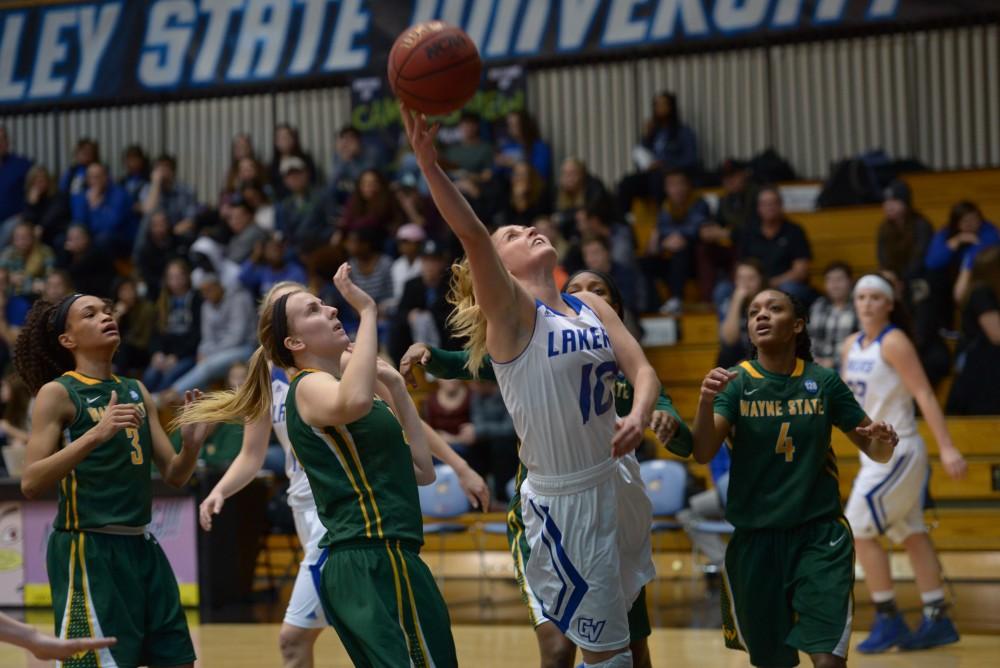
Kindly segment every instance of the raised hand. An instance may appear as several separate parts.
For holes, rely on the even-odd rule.
[[[109,440],[123,429],[139,427],[142,421],[142,416],[137,405],[133,404],[118,404],[118,393],[113,389],[110,401],[101,419],[94,429],[99,440],[103,442]]]
[[[701,396],[702,400],[714,399],[715,396],[722,392],[727,385],[738,375],[736,372],[730,372],[720,367],[717,367],[708,373],[704,379],[701,388]]]
[[[408,108],[400,103],[401,114],[408,139],[420,167],[424,170],[435,165],[437,161],[437,154],[435,143],[440,124],[436,123],[429,127],[425,116]]]
[[[413,368],[418,365],[423,366],[429,362],[431,357],[431,352],[426,343],[418,342],[411,345],[403,355],[400,361],[399,370],[403,377],[411,387],[416,388],[417,384],[416,378],[413,372]]]
[[[207,437],[215,428],[215,424],[202,423],[184,424],[181,429],[182,441],[182,447],[189,449],[193,449],[199,450]],[[184,400],[184,406],[187,407],[201,399],[203,395],[199,389],[185,391]]]
[[[873,422],[867,426],[863,427],[857,427],[855,431],[859,434],[867,438],[889,444],[894,448],[898,443],[899,438],[893,426],[884,421]]]
[[[651,421],[650,428],[656,435],[658,439],[663,445],[667,445],[676,433],[680,425],[675,417],[666,411],[658,410],[653,412]]]
[[[959,451],[953,447],[940,450],[939,456],[942,466],[947,474],[954,479],[960,479],[964,477],[967,471],[967,463]]]
[[[479,509],[483,512],[487,512],[490,506],[490,490],[483,478],[470,467],[467,467],[464,471],[458,474],[458,480],[460,485],[470,502],[473,508]]]
[[[629,415],[615,422],[615,428],[616,432],[612,440],[612,455],[615,457],[621,457],[635,450],[641,443],[645,427],[637,416]]]
[[[117,642],[116,638],[87,638],[61,639],[39,632],[28,648],[37,659],[44,660],[52,660],[69,659],[93,650],[97,650],[112,646]]]
[[[338,269],[333,278],[333,282],[335,286],[347,303],[360,314],[366,309],[375,309],[375,303],[372,297],[359,288],[350,278],[350,268],[349,264],[345,262]]]
[[[200,505],[199,510],[199,521],[200,525],[204,531],[212,531],[213,516],[220,513],[225,502],[225,497],[219,492],[213,490],[203,501]]]

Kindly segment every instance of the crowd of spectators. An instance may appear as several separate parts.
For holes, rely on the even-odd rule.
[[[149,156],[140,144],[129,146],[114,165],[95,139],[81,138],[74,146],[70,166],[59,176],[12,149],[16,138],[0,126],[0,366],[8,367],[12,342],[32,302],[80,291],[109,298],[121,323],[122,345],[114,363],[119,372],[141,377],[159,402],[168,406],[188,389],[222,384],[233,364],[248,357],[255,340],[255,302],[277,281],[305,282],[339,309],[348,329],[357,319],[327,279],[341,262],[349,262],[354,280],[378,302],[383,350],[397,360],[412,342],[458,348],[447,327],[450,268],[458,246],[433,205],[408,149],[342,127],[328,158],[316,158],[303,145],[296,127],[276,125],[270,157],[261,155],[249,134],[233,136],[220,193],[198,193],[186,180],[174,155]],[[649,118],[633,152],[635,169],[616,184],[606,184],[573,155],[558,163],[530,113],[516,110],[495,126],[465,112],[439,154],[442,165],[487,226],[534,225],[558,251],[557,281],[583,267],[605,272],[616,279],[627,308],[627,324],[638,333],[638,314],[659,312],[675,316],[696,302],[712,304],[719,316],[720,364],[733,364],[749,354],[744,307],[756,291],[769,286],[787,291],[811,307],[811,328],[817,362],[836,367],[840,341],[857,326],[851,301],[852,269],[842,261],[825,267],[822,286],[811,284],[812,250],[805,230],[784,212],[781,190],[758,180],[747,162],[728,158],[715,173],[722,185],[715,200],[700,195],[706,176],[694,131],[683,122],[675,95],[666,92],[654,96]],[[958,202],[940,231],[914,208],[910,188],[898,180],[885,191],[883,221],[876,236],[878,266],[898,286],[900,306],[913,314],[913,338],[932,383],[958,372],[947,408],[954,413],[1000,413],[998,390],[975,372],[1000,358],[1000,234],[972,202]],[[632,212],[637,199],[655,210],[655,224],[648,234],[639,230]],[[19,416],[0,424],[0,433],[17,434]],[[465,446],[471,431],[458,431],[451,441]],[[492,390],[479,385],[471,396],[487,398]],[[947,338],[959,339],[953,357]]]

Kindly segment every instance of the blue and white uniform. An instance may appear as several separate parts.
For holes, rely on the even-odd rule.
[[[610,339],[597,314],[576,297],[564,294],[562,298],[576,313],[568,317],[537,301],[534,332],[526,348],[512,361],[493,364],[497,380],[521,443],[519,454],[528,474],[520,489],[526,539],[531,551],[524,573],[530,593],[541,602],[543,614],[577,645],[592,651],[609,651],[630,645],[627,614],[642,587],[654,576],[650,542],[652,509],[640,477],[638,462],[632,454],[615,460],[610,454],[616,416],[612,390],[618,370]]]
[[[923,504],[929,472],[926,446],[917,429],[913,396],[909,393],[898,373],[882,356],[882,340],[894,327],[890,325],[871,341],[866,341],[863,332],[850,347],[842,376],[872,421],[886,421],[896,429],[900,440],[889,462],[879,463],[860,452],[861,466],[845,510],[846,516],[856,537],[868,538],[884,534],[898,544],[910,535],[927,531],[923,519]]]
[[[284,623],[301,628],[324,628],[327,624],[311,572],[311,567],[319,562],[322,550],[318,546],[326,531],[319,519],[315,503],[305,471],[298,463],[292,450],[288,435],[285,414],[285,401],[289,387],[288,378],[284,371],[275,367],[271,373],[272,407],[272,427],[285,453],[285,469],[289,482],[287,497],[289,506],[292,511],[297,534],[303,549],[303,556],[284,617]]]

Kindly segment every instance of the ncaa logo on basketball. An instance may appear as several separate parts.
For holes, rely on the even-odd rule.
[[[600,636],[606,624],[606,620],[602,620],[596,621],[587,617],[582,617],[578,619],[578,632],[591,642],[596,642]]]
[[[811,394],[816,394],[818,391],[818,384],[815,380],[811,379],[806,379],[804,382],[804,386],[805,390]]]

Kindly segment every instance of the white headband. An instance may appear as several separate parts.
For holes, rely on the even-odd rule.
[[[895,300],[895,293],[893,288],[889,282],[881,276],[873,274],[868,274],[859,279],[856,284],[854,290],[855,293],[862,289],[872,289],[885,295],[891,300]]]

